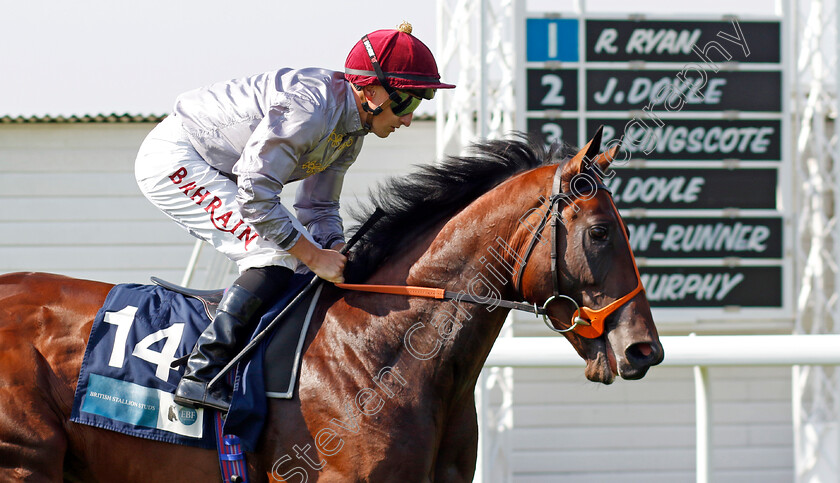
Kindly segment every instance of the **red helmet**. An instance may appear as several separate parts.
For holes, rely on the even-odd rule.
[[[384,86],[389,93],[395,89],[418,91],[429,89],[441,89],[454,88],[454,85],[442,83],[433,54],[425,44],[411,34],[411,24],[404,23],[397,29],[378,30],[363,37],[351,50],[345,62],[345,78],[354,85],[363,86],[372,84]],[[434,95],[432,90],[428,95]]]

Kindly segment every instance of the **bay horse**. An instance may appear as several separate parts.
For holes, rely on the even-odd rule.
[[[246,454],[251,481],[330,482],[470,482],[475,470],[478,434],[474,394],[477,378],[509,311],[493,301],[512,299],[543,307],[552,329],[560,331],[586,362],[585,377],[609,385],[616,376],[638,380],[664,356],[623,224],[606,189],[575,190],[576,175],[605,173],[615,153],[598,154],[599,138],[577,153],[531,146],[524,139],[490,141],[475,146],[474,155],[451,158],[391,182],[373,194],[373,204],[387,213],[361,240],[351,256],[346,274],[349,282],[442,288],[463,295],[448,301],[345,290],[325,284],[306,339],[297,392],[288,400],[272,399],[257,451]],[[142,439],[68,421],[75,388],[92,321],[113,285],[41,273],[17,273],[0,276],[0,481],[219,481],[220,473],[216,452]],[[602,322],[601,332],[573,323]]]

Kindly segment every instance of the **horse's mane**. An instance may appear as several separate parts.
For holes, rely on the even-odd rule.
[[[419,165],[410,175],[393,177],[371,190],[370,202],[351,214],[360,225],[369,218],[378,207],[385,215],[360,238],[351,255],[345,274],[348,281],[362,282],[408,239],[421,233],[443,220],[449,218],[486,192],[518,173],[569,158],[575,154],[576,149],[566,144],[556,144],[548,148],[526,140],[522,136],[513,140],[494,140],[472,144],[471,155],[460,157],[450,156],[437,164]]]

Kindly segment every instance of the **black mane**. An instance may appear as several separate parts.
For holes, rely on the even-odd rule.
[[[472,145],[472,155],[463,157],[449,157],[440,163],[418,166],[416,171],[409,175],[390,178],[371,191],[371,202],[353,214],[353,218],[361,225],[378,207],[386,214],[366,233],[362,236],[352,252],[345,274],[348,281],[362,282],[391,255],[393,251],[404,245],[402,241],[421,233],[442,220],[450,217],[486,192],[518,173],[566,159],[575,154],[576,150],[569,145],[555,145],[548,149],[522,139],[508,140],[488,141]]]

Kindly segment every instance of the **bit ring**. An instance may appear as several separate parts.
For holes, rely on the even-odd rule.
[[[547,308],[549,304],[557,299],[565,299],[571,302],[576,308],[575,314],[580,314],[581,312],[580,307],[574,299],[566,295],[559,294],[557,295],[553,295],[546,300],[542,306],[543,312],[542,316],[544,322],[548,328],[557,333],[564,333],[572,331],[579,325],[588,326],[589,322],[579,316],[574,316],[572,320],[573,324],[572,326],[566,329],[558,329],[554,327],[547,315]]]

